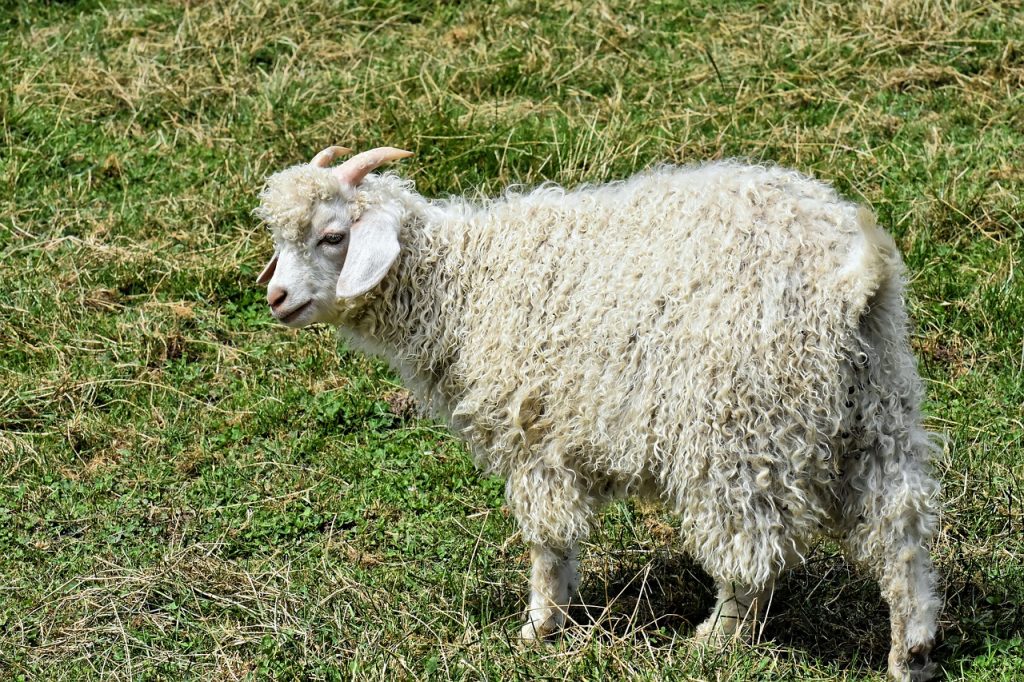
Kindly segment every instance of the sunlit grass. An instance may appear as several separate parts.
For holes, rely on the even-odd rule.
[[[712,602],[708,578],[673,547],[674,519],[655,508],[615,504],[583,553],[582,604],[563,643],[527,648],[516,640],[526,589],[526,556],[502,503],[503,482],[478,475],[461,446],[440,427],[407,413],[401,388],[382,364],[342,349],[330,329],[292,332],[272,324],[254,279],[269,251],[269,239],[250,215],[263,177],[334,142],[360,148],[392,143],[417,152],[400,167],[426,195],[495,192],[511,183],[582,183],[618,178],[651,164],[735,157],[788,165],[832,182],[846,195],[871,204],[906,254],[917,352],[929,385],[931,424],[950,438],[940,467],[947,499],[936,555],[946,593],[940,661],[949,678],[1008,680],[1024,675],[1024,291],[1021,255],[1024,238],[1024,14],[1013,2],[640,2],[280,2],[273,0],[133,3],[0,3],[0,391],[0,678],[464,678],[883,679],[889,620],[875,585],[824,546],[779,586],[762,643],[713,656],[685,642]]]

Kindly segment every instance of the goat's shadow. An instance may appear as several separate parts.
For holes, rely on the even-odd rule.
[[[850,566],[839,554],[820,548],[777,582],[759,640],[802,652],[826,664],[846,670],[885,670],[889,649],[889,610],[874,579]],[[587,561],[577,602],[569,611],[570,620],[578,626],[601,629],[618,638],[686,638],[710,614],[716,598],[713,580],[687,555],[667,549],[649,553],[614,552],[604,555],[597,564]],[[959,565],[941,573],[940,582],[946,592],[946,606],[940,617],[940,640],[933,656],[942,668],[957,669],[957,662],[984,651],[990,640],[1008,641],[1024,633],[1024,616],[1020,608],[1022,585],[978,580],[978,573],[967,573]]]

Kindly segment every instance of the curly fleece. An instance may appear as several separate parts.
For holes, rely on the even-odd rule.
[[[507,496],[527,542],[568,551],[591,530],[598,508],[612,498],[635,493],[658,499],[679,515],[684,545],[718,581],[765,588],[823,532],[842,539],[852,557],[874,568],[893,607],[905,610],[899,649],[931,638],[938,605],[925,546],[934,531],[937,485],[929,472],[934,441],[921,425],[922,386],[908,345],[901,260],[890,237],[876,227],[870,212],[840,198],[830,187],[792,171],[724,162],[692,167],[658,167],[621,182],[569,190],[549,185],[488,200],[427,201],[395,175],[369,176],[348,200],[396,206],[401,216],[401,259],[369,298],[339,304],[343,330],[359,347],[387,357],[420,398],[467,440],[479,467],[507,478]],[[263,217],[274,227],[295,204],[285,177],[273,177],[263,195]],[[331,180],[325,170],[304,168],[303,175]]]

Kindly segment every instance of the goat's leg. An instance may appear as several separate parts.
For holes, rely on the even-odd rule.
[[[890,607],[891,643],[888,665],[890,678],[901,682],[909,680],[916,682],[931,679],[934,674],[934,667],[929,658],[935,640],[937,613],[941,603],[936,594],[936,581],[929,553],[919,540],[905,536],[902,542],[893,547],[893,554],[882,568],[879,580],[883,595]]]
[[[890,678],[901,682],[927,680],[933,676],[934,665],[928,660],[937,632],[937,618],[941,603],[936,587],[937,580],[929,552],[929,546],[935,530],[936,520],[934,510],[937,484],[927,471],[922,457],[907,453],[907,442],[895,439],[886,442],[891,451],[868,451],[861,474],[879,474],[868,480],[884,481],[883,486],[851,488],[846,501],[847,515],[856,514],[844,537],[844,547],[851,558],[870,567],[879,581],[882,594],[890,608],[891,644],[888,669]],[[885,464],[894,461],[898,463],[892,470]],[[884,466],[886,475],[880,475]]]
[[[924,392],[908,340],[906,313],[898,280],[885,283],[870,303],[872,312],[861,318],[860,331],[865,343],[849,377],[851,382],[847,402],[854,423],[852,449],[845,458],[839,495],[841,528],[844,547],[851,558],[872,568],[890,608],[891,642],[888,671],[892,679],[901,681],[930,679],[933,668],[928,658],[937,633],[937,617],[941,606],[929,549],[936,530],[939,486],[931,467],[938,449],[936,440],[924,428],[920,407]]]
[[[731,639],[747,640],[756,635],[761,617],[765,611],[771,598],[773,587],[769,585],[763,588],[755,588],[739,585],[733,582],[717,580],[718,594],[717,602],[711,614],[696,630],[695,639],[699,642],[711,644],[722,644]]]
[[[545,639],[559,634],[564,624],[569,603],[578,585],[577,558],[577,550],[575,546],[566,551],[539,544],[532,544],[530,549],[532,562],[530,585],[530,596],[526,622],[521,632],[523,639]]]
[[[538,465],[509,478],[507,488],[509,503],[520,525],[524,539],[529,543],[532,563],[531,588],[526,624],[521,631],[524,639],[552,638],[563,627],[569,602],[578,587],[577,560],[578,541],[587,535],[592,514],[593,500],[587,492],[576,487],[581,478],[568,469]]]

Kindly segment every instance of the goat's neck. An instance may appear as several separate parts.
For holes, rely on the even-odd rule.
[[[378,287],[374,295],[351,323],[343,326],[343,331],[361,349],[384,358],[432,411],[444,415],[462,391],[454,366],[459,355],[459,324],[467,274],[472,266],[458,252],[460,238],[472,209],[469,205],[456,202],[434,203],[411,191],[403,190],[402,202],[407,209],[401,231],[402,250],[399,261]]]

